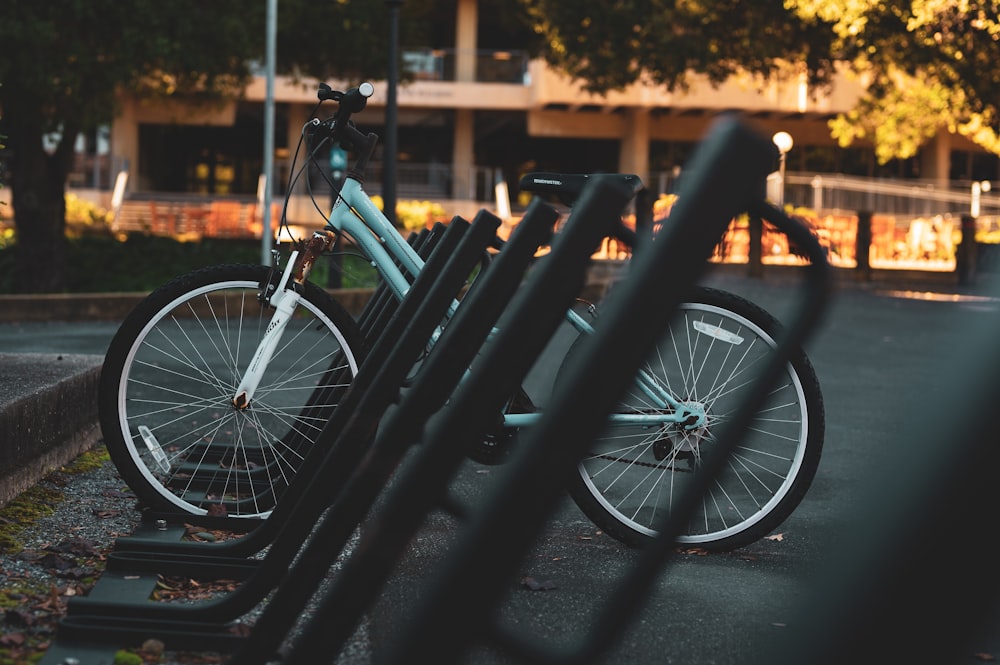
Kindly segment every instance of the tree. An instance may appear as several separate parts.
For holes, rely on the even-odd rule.
[[[542,39],[542,55],[551,64],[578,79],[587,91],[601,93],[642,81],[666,86],[670,90],[686,88],[692,73],[705,75],[716,85],[735,73],[747,71],[769,77],[792,63],[806,72],[815,86],[827,85],[832,78],[832,32],[829,24],[814,17],[796,15],[785,9],[782,0],[759,0],[753,3],[742,0],[616,0],[580,0],[572,3],[559,0],[520,0]]]
[[[277,68],[280,73],[306,76],[318,79],[375,80],[384,79],[388,71],[387,47],[389,14],[388,3],[384,0],[341,0],[317,3],[306,0],[281,0],[278,12]],[[400,42],[402,47],[423,45],[425,36],[430,29],[430,14],[437,0],[398,0],[400,7]]]
[[[734,73],[749,72],[764,77],[806,74],[813,90],[829,90],[837,66],[846,65],[867,83],[867,93],[852,112],[842,114],[831,123],[831,132],[844,147],[861,138],[873,142],[879,162],[909,157],[942,128],[964,135],[991,152],[1000,153],[996,130],[1000,109],[1000,28],[997,15],[1000,5],[997,1],[915,0],[908,2],[871,2],[867,0],[618,0],[612,3],[601,0],[520,0],[543,40],[542,54],[550,63],[579,79],[587,90],[600,93],[641,81],[683,90],[692,74],[706,75],[716,85]]]
[[[60,291],[65,284],[65,190],[78,134],[113,119],[117,92],[126,90],[148,98],[183,96],[186,102],[212,103],[240,94],[249,78],[251,62],[262,63],[265,50],[265,0],[173,0],[164,3],[153,0],[5,0],[0,7],[0,100],[3,133],[8,136],[10,186],[17,231],[16,288],[24,292]],[[323,77],[364,75],[370,78],[383,76],[386,69],[384,42],[387,10],[384,3],[365,0],[313,3],[302,0],[281,0],[278,43],[281,71]],[[429,0],[408,0],[416,10]]]
[[[191,0],[163,3],[150,0],[91,0],[87,2],[8,0],[0,10],[0,83],[0,103],[10,156],[10,186],[18,239],[16,253],[17,289],[28,293],[60,290],[64,283],[65,188],[79,131],[91,129],[113,117],[117,89],[125,87],[151,95],[167,95],[190,91],[208,102],[239,90],[249,73],[246,64],[259,50],[259,32],[250,32],[256,21],[248,20],[246,3],[230,0],[203,3]]]
[[[789,6],[801,16],[814,16],[831,22],[836,38],[834,46],[842,61],[851,63],[853,71],[867,80],[866,93],[854,110],[840,116],[832,123],[833,135],[845,146],[860,138],[873,141],[879,163],[915,155],[918,149],[941,129],[960,134],[993,153],[1000,154],[1000,142],[996,129],[1000,111],[1000,42],[999,3],[995,1],[913,0],[907,3],[860,3],[855,0],[789,0]]]

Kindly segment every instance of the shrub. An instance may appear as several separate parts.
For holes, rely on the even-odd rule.
[[[111,235],[110,226],[113,216],[111,212],[89,201],[81,199],[72,193],[66,193],[65,198],[66,211],[65,216],[67,237],[76,238],[89,234]]]
[[[411,232],[416,232],[428,226],[438,222],[447,223],[450,219],[442,205],[433,201],[407,200],[397,201],[396,210],[396,222],[398,227]],[[374,203],[380,210],[384,210],[384,203],[381,196],[376,195],[371,197]]]
[[[181,242],[171,238],[137,234],[126,235],[124,240],[95,234],[68,239],[66,264],[68,280],[67,291],[75,293],[102,292],[145,292],[156,288],[177,276],[202,267],[230,263],[260,263],[260,242],[255,240],[207,239],[196,242]],[[378,280],[368,261],[348,251],[342,258],[342,288],[372,288]],[[12,293],[14,278],[14,248],[0,246],[0,293]],[[316,263],[311,280],[322,286],[326,285],[329,262],[324,259]]]

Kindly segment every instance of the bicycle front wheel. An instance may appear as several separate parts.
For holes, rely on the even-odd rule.
[[[763,359],[775,349],[780,323],[762,308],[731,293],[698,287],[690,300],[681,305],[642,369],[644,379],[670,394],[677,402],[707,414],[703,425],[691,430],[678,423],[636,424],[611,423],[595,439],[571,479],[570,494],[584,513],[607,533],[632,546],[641,546],[657,534],[656,527],[673,509],[716,439],[718,429],[746,398]],[[789,516],[804,496],[816,472],[824,439],[824,405],[816,373],[803,351],[797,350],[721,472],[699,503],[678,540],[681,545],[719,551],[745,546],[770,533]],[[674,412],[663,402],[658,402],[636,384],[622,400],[615,413],[651,415]],[[563,366],[570,361],[579,339],[571,349]]]
[[[156,510],[265,519],[323,430],[344,390],[359,370],[363,339],[355,321],[330,295],[309,283],[247,408],[235,408],[232,398],[275,311],[257,298],[271,272],[263,266],[234,265],[210,267],[178,278],[150,294],[124,321],[109,346],[102,369],[99,392],[99,416],[105,442],[120,474],[142,503]]]

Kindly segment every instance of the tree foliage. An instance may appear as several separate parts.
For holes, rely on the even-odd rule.
[[[18,290],[39,292],[60,290],[64,282],[64,194],[78,133],[112,121],[119,90],[149,98],[178,97],[208,103],[240,94],[254,64],[263,62],[266,48],[266,4],[264,0],[170,0],[5,0],[0,6],[0,105],[3,114],[1,131],[8,136],[10,185],[18,235]],[[386,70],[387,9],[385,2],[351,0],[311,3],[301,0],[281,0],[277,36],[280,71],[322,77],[381,77]],[[417,15],[429,0],[409,0],[404,10]],[[416,20],[401,23],[406,37],[423,25]]]
[[[323,80],[334,79],[354,82],[384,79],[388,69],[389,5],[383,0],[334,0],[316,3],[303,0],[282,0],[278,9],[277,68],[280,73],[306,76]],[[431,28],[428,16],[435,4],[434,0],[406,0],[398,2],[397,15],[400,46],[423,46],[427,31]]]
[[[208,100],[238,91],[248,75],[247,63],[260,42],[245,4],[235,0],[155,2],[151,0],[51,0],[47,1],[7,0],[0,8],[0,104],[10,152],[10,186],[17,227],[18,289],[24,291],[60,290],[64,281],[65,186],[78,133],[112,119],[118,89],[125,88],[153,96],[190,92]]]
[[[748,71],[769,77],[793,61],[809,76],[813,85],[826,85],[832,78],[831,46],[833,38],[829,23],[813,17],[795,15],[785,9],[782,0],[759,0],[753,3],[742,0],[580,0],[572,3],[559,0],[521,0],[543,42],[543,55],[549,63],[577,78],[588,91],[603,92],[644,80],[673,89],[685,89],[690,73],[706,74],[713,83],[720,83],[734,73]]]
[[[692,73],[705,75],[716,85],[738,71],[766,77],[806,74],[814,91],[829,89],[837,63],[845,63],[867,86],[867,92],[854,109],[831,122],[831,131],[844,147],[861,138],[874,144],[879,162],[911,156],[942,128],[962,135],[1000,155],[997,127],[1000,101],[1000,29],[997,1],[957,0],[910,0],[906,2],[874,2],[870,0],[619,0],[579,0],[571,3],[558,0],[520,0],[542,41],[542,53],[549,62],[577,78],[588,91],[604,92],[640,81],[682,90]]]
[[[873,141],[880,162],[913,156],[924,142],[941,129],[963,135],[991,152],[1000,154],[997,126],[1000,103],[1000,3],[995,1],[953,0],[914,0],[902,3],[875,3],[856,0],[788,0],[789,7],[800,15],[822,17],[831,22],[836,36],[835,50],[867,84],[866,93],[855,109],[832,122],[833,133],[844,146],[859,138]]]

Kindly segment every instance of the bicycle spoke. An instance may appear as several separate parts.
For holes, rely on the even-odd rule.
[[[705,455],[715,447],[718,433],[755,382],[758,369],[774,347],[773,319],[754,306],[730,295],[710,292],[706,304],[696,302],[683,305],[644,365],[638,384],[628,391],[615,413],[622,414],[595,439],[588,454],[580,460],[579,480],[570,489],[581,508],[608,532],[634,545],[654,536],[658,524],[670,514],[681,494],[688,491]],[[812,429],[807,415],[808,399],[797,369],[788,366],[785,378],[770,391],[720,475],[712,480],[680,539],[681,543],[713,548],[729,548],[758,538],[764,530],[787,516],[813,475],[823,433]],[[628,423],[629,413],[648,418],[660,413],[665,417],[659,425]],[[652,398],[661,390],[672,397],[681,410]],[[821,400],[814,375],[808,375],[813,400]],[[806,444],[815,439],[815,452],[810,458]],[[793,493],[795,482],[800,481],[800,489]]]
[[[325,295],[322,307],[303,297],[260,380],[254,399],[242,409],[233,405],[233,394],[258,345],[270,318],[265,308],[256,306],[264,268],[223,267],[206,269],[204,286],[165,287],[161,309],[137,326],[131,342],[113,349],[122,362],[121,379],[115,386],[114,409],[105,408],[115,419],[101,417],[112,433],[108,443],[117,464],[146,499],[200,514],[219,504],[229,515],[266,517],[284,488],[288,487],[359,367],[353,348],[343,345],[347,338],[360,345],[360,334],[353,319],[338,309],[330,316],[323,308],[336,308]]]

